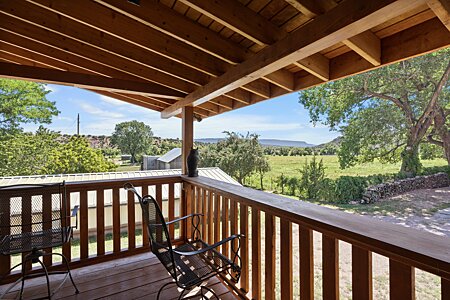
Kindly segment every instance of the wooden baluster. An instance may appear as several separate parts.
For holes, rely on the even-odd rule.
[[[31,232],[32,230],[32,202],[31,204],[32,198],[30,195],[25,195],[23,196],[22,197],[22,232]],[[26,270],[31,270],[32,266],[31,261],[29,261],[25,266]],[[24,261],[26,256],[29,253],[22,253],[22,261]]]
[[[252,221],[251,225],[252,237],[252,299],[261,299],[261,240],[260,211],[253,207],[251,208],[252,214]]]
[[[146,247],[150,245],[148,229],[147,230],[147,225],[145,221],[146,216],[144,216],[144,212],[142,209],[142,228],[143,242],[143,246]],[[148,195],[148,185],[146,184],[145,183],[142,187],[142,197]]]
[[[80,212],[79,210],[80,216],[80,259],[86,259],[90,256],[88,251],[89,247],[88,228],[88,203],[87,190],[81,190],[80,193]]]
[[[450,280],[444,279],[446,278],[441,278],[441,298],[442,300],[446,300],[450,299]]]
[[[185,183],[185,191],[184,189],[185,198],[184,205],[185,211],[183,215],[188,215],[193,212],[192,211],[192,186],[189,184]],[[191,239],[192,235],[192,228],[191,223],[189,220],[184,222],[185,224],[185,232],[184,237],[186,240]]]
[[[203,211],[202,204],[202,200],[201,202],[202,196],[202,190],[200,187],[196,186],[195,187],[194,191],[195,207],[195,213],[200,213]],[[200,217],[199,222],[198,229],[201,236],[201,233],[203,229],[203,225]],[[191,221],[197,221],[196,219],[197,217]]]
[[[275,247],[276,243],[275,236],[276,238],[275,225],[275,217],[269,213],[265,213],[265,300],[275,300],[275,289],[276,255],[276,251]]]
[[[214,223],[214,243],[216,243],[220,241],[220,227],[221,223],[220,206],[220,195],[219,195],[215,193],[214,196],[214,210],[215,214]],[[219,252],[221,247],[215,249]]]
[[[390,295],[390,299],[403,299],[401,300],[415,299],[415,273],[413,267],[391,259],[389,261],[389,273]]]
[[[51,230],[52,228],[52,194],[48,192],[45,192],[42,196],[42,212],[43,230]],[[53,256],[49,255],[43,257],[43,261],[46,267],[50,267],[52,264],[52,257]],[[43,249],[46,253],[52,253],[52,247]]]
[[[208,191],[208,242],[209,244],[213,244],[214,243],[213,232],[213,193],[210,191]]]
[[[119,188],[114,188],[113,191],[112,195],[113,197],[112,201],[113,221],[113,252],[118,254],[121,250],[121,237],[120,210],[120,192]]]
[[[65,257],[69,263],[71,260],[71,238],[67,243],[63,244],[62,249],[62,253]],[[66,191],[67,202],[66,207],[66,215],[69,216],[71,215],[71,202],[72,204],[71,197],[71,192],[68,188]],[[78,219],[79,217],[79,211],[77,217]],[[81,224],[78,224],[78,228],[79,230],[79,225]]]
[[[169,220],[174,220],[175,218],[175,209],[174,190],[174,184],[172,183],[169,184],[168,193],[169,191],[168,200],[168,206]],[[175,235],[174,226],[173,224],[171,225],[169,225],[169,233],[172,239],[174,239]]]
[[[155,199],[159,206],[161,210],[162,211],[163,211],[162,198],[162,185],[160,184],[156,184],[155,187],[155,195],[156,199]],[[163,229],[162,227],[158,227],[156,231],[156,240],[161,241],[164,236]],[[167,217],[163,215],[163,219]],[[161,222],[163,221],[162,219]]]
[[[241,273],[240,282],[241,290],[248,292],[249,288],[249,263],[248,230],[248,206],[241,203],[240,206],[240,233],[244,235],[245,237],[241,239],[241,246],[240,253],[241,251],[242,269]]]
[[[1,205],[0,218],[1,223],[0,230],[0,235],[5,236],[11,234],[10,230],[11,222],[10,199],[8,198],[9,199],[2,198],[2,201],[8,202],[8,204],[6,205]],[[0,276],[7,273],[9,271],[11,263],[11,256],[9,255],[1,255],[0,253]]]
[[[230,199],[230,235],[238,234],[238,208],[236,200]],[[236,240],[233,240],[231,246],[233,250],[236,250],[238,246],[238,240],[234,239]],[[233,254],[231,251],[231,254],[230,258],[233,259]],[[239,263],[239,260],[234,262]]]
[[[100,256],[105,254],[105,222],[104,213],[105,215],[104,208],[104,190],[102,189],[97,189],[96,192],[96,214],[97,222],[96,226],[97,232],[97,256]]]
[[[202,227],[202,239],[207,240],[207,227],[208,229],[207,220],[207,212],[208,214],[207,205],[207,197],[206,193],[207,193],[206,189],[202,189],[202,213],[203,215],[201,219]]]
[[[339,299],[339,247],[337,239],[323,234],[322,237],[322,255],[323,265],[322,269],[323,283],[323,299]]]
[[[136,242],[135,221],[135,196],[133,192],[128,190],[127,195],[127,204],[128,234],[128,249],[134,249],[136,246]]]
[[[313,247],[313,231],[300,225],[299,224],[299,228],[300,262],[300,300],[309,300],[314,299],[314,278]]]
[[[293,299],[293,270],[292,247],[292,225],[290,221],[283,219],[281,219],[280,229],[281,233],[280,237],[281,243],[281,251],[280,255],[281,259],[281,299]]]
[[[229,200],[228,198],[222,197],[222,240],[228,238],[229,236],[229,210],[228,206]],[[228,257],[229,257],[229,243],[225,243],[222,247],[222,254]]]
[[[370,251],[366,250],[352,244],[352,291],[353,299],[370,300],[372,299],[372,256]]]

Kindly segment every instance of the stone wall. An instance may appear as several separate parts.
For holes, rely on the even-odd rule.
[[[361,199],[361,203],[373,203],[385,198],[398,195],[407,192],[414,190],[421,189],[430,189],[450,186],[450,179],[448,174],[444,173],[439,173],[431,175],[423,176],[418,176],[413,178],[409,178],[380,184],[367,188],[363,195],[363,198]]]

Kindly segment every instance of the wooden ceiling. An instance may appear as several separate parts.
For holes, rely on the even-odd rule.
[[[13,0],[0,0],[0,77],[14,78],[76,86],[161,112],[163,117],[179,116],[183,106],[193,106],[196,117],[205,118],[313,86],[439,49],[450,45],[450,0],[180,0]]]

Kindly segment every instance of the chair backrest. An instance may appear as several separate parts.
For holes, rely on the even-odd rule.
[[[137,196],[143,212],[144,221],[147,226],[151,246],[151,250],[158,258],[173,278],[176,278],[176,266],[172,249],[171,239],[165,220],[158,202],[150,195],[145,195],[143,198],[130,183],[126,183],[124,188],[133,192]]]
[[[16,185],[0,187],[0,237],[9,236],[15,236],[28,234],[35,237],[37,233],[52,230],[55,234],[59,232],[63,233],[63,228],[70,227],[70,221],[67,217],[66,202],[66,195],[65,182],[56,184],[29,185]],[[45,246],[43,241],[43,248]]]

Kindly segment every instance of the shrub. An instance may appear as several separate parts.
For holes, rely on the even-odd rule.
[[[303,167],[300,171],[301,175],[299,188],[301,192],[306,199],[312,199],[316,200],[319,199],[319,193],[322,187],[322,183],[325,177],[325,168],[323,164],[323,160],[317,161],[315,154],[309,164],[308,161],[305,161],[305,165]]]

